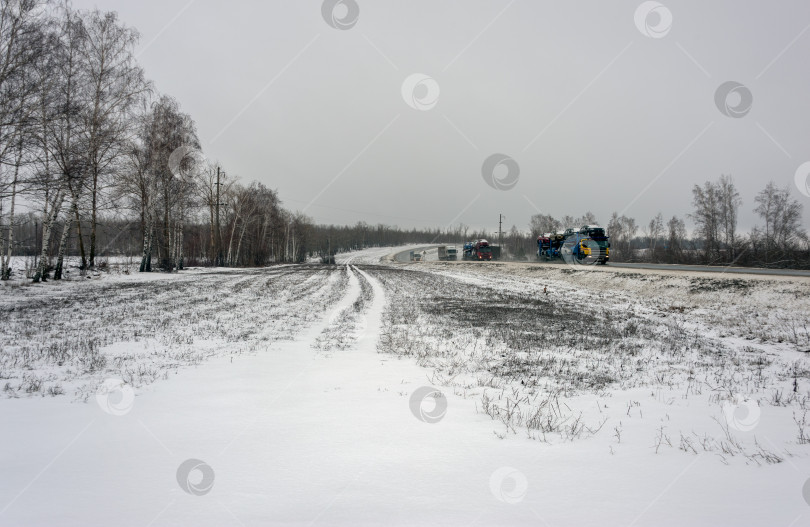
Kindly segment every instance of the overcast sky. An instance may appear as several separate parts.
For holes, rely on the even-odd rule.
[[[324,17],[321,0],[138,0],[74,0],[75,7],[113,10],[142,34],[138,58],[160,91],[174,96],[196,121],[205,154],[245,181],[258,180],[278,191],[287,208],[303,210],[317,222],[346,224],[360,221],[422,227],[459,223],[496,230],[499,212],[523,230],[534,212],[577,216],[590,209],[605,224],[613,211],[623,212],[643,224],[659,211],[667,217],[690,212],[692,185],[732,174],[743,199],[739,225],[744,231],[756,223],[753,197],[770,180],[789,187],[805,207],[804,224],[810,226],[810,202],[793,183],[797,168],[810,159],[810,2],[668,1],[641,5],[641,1],[433,0],[355,0],[360,14],[352,27],[354,10],[339,5],[333,14],[348,27],[333,28]],[[493,187],[483,179],[482,165],[493,153],[511,157],[516,164],[496,167]],[[718,108],[716,91],[729,80],[729,95]],[[516,165],[520,171],[516,184],[510,178]]]

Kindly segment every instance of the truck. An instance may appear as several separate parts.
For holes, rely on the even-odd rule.
[[[457,250],[455,246],[438,246],[438,258],[440,261],[457,260]]]
[[[602,265],[608,264],[609,259],[610,247],[609,238],[606,233],[604,228],[596,225],[586,225],[581,227],[578,233],[573,236],[577,239],[578,254],[577,257],[580,261],[585,260],[590,260]]]
[[[604,229],[595,225],[584,225],[579,230],[571,228],[559,233],[540,235],[537,240],[538,247],[537,258],[547,260],[562,259],[567,262],[588,264],[593,263],[604,265],[608,263],[610,243]]]
[[[463,260],[486,261],[490,261],[493,257],[492,247],[487,240],[483,239],[477,241],[465,242],[463,250]]]
[[[463,250],[462,257],[465,260],[472,260],[473,258],[474,242],[466,242],[463,246]]]
[[[422,255],[420,252],[416,251],[410,251],[409,253],[410,261],[415,262],[420,262],[422,259]]]
[[[539,236],[537,240],[538,248],[537,258],[547,261],[561,258],[561,254],[560,250],[565,237],[561,231],[557,233],[547,233]]]
[[[464,260],[474,260],[479,262],[492,260],[492,247],[490,247],[489,242],[485,240],[480,240],[472,242],[468,242],[464,244]]]

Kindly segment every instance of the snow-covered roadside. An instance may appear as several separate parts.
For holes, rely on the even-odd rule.
[[[439,264],[421,265],[419,269],[465,282],[507,291],[527,293],[541,299],[545,296],[568,302],[580,302],[597,307],[634,305],[658,316],[674,316],[679,314],[718,336],[742,338],[751,346],[762,344],[774,345],[781,351],[810,351],[810,324],[807,317],[810,312],[810,279],[799,277],[689,273],[678,271],[653,271],[639,272],[622,269],[600,269],[578,271],[565,266],[513,264],[479,264],[475,263]]]

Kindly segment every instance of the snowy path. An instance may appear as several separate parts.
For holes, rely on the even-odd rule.
[[[65,397],[0,400],[0,525],[155,525],[349,525],[736,525],[805,525],[810,515],[800,489],[810,475],[808,459],[796,458],[772,467],[723,466],[714,454],[688,455],[674,450],[655,456],[646,435],[633,433],[633,421],[628,419],[623,451],[610,455],[610,432],[572,443],[549,445],[517,435],[499,439],[492,433],[497,424],[476,411],[476,399],[445,391],[447,413],[435,423],[421,421],[411,407],[410,396],[429,385],[431,372],[407,360],[376,353],[386,298],[374,269],[352,268],[344,298],[292,342],[279,342],[255,356],[219,357],[139,390],[130,412],[120,416],[105,414],[97,403],[78,404]],[[366,309],[363,337],[349,348],[324,352],[312,347],[338,314],[358,300],[363,278],[372,285],[373,299]],[[188,459],[201,460],[212,472],[194,471],[181,481],[199,489],[197,496],[181,489],[177,470]],[[649,389],[626,393],[627,400],[649,397]],[[433,415],[432,401],[426,401],[421,415]],[[611,406],[625,405],[625,400],[611,400]]]

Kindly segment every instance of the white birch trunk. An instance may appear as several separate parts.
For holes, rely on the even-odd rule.
[[[52,229],[62,204],[64,198],[62,189],[58,189],[53,204],[48,212],[48,205],[47,201],[43,216],[42,248],[41,250],[37,267],[33,280],[34,282],[45,281],[47,277],[48,251],[50,243]]]
[[[73,218],[78,206],[77,202],[74,200],[69,213],[65,217],[63,229],[58,249],[56,266],[54,276],[54,280],[58,280],[62,279],[64,264],[64,257],[66,250],[69,233],[73,223]]]
[[[16,190],[18,178],[19,167],[16,166],[12,184],[11,197],[8,228],[6,240],[7,246],[5,254],[2,255],[2,261],[0,267],[0,277],[2,280],[6,280],[10,279],[10,262],[12,254],[14,237],[15,206],[16,198]]]

